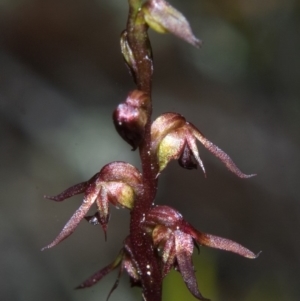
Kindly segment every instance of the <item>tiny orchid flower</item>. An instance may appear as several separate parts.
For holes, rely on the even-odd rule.
[[[185,221],[180,213],[171,207],[165,206],[154,206],[149,212],[146,218],[144,225],[146,232],[153,237],[153,243],[162,259],[162,276],[165,277],[173,267],[180,272],[186,285],[192,294],[199,300],[206,300],[199,291],[192,262],[192,256],[195,243],[196,244],[233,252],[245,257],[253,259],[257,257],[254,253],[237,243],[227,239],[212,235],[202,233]]]
[[[45,196],[45,198],[59,202],[78,194],[84,193],[84,196],[82,204],[76,211],[53,242],[52,242],[41,250],[48,249],[56,245],[73,233],[81,220],[83,219],[92,205],[96,202],[98,209],[99,221],[104,231],[106,239],[106,229],[109,218],[109,202],[115,206],[130,209],[132,208],[136,194],[140,193],[142,177],[140,172],[136,168],[129,164],[124,162],[113,162],[105,166],[89,180],[75,185],[55,196]]]
[[[204,166],[199,154],[196,142],[197,140],[202,143],[202,145],[223,162],[229,170],[241,178],[247,178],[255,176],[255,174],[245,175],[247,174],[242,173],[229,156],[222,150],[211,142],[192,124],[186,121],[182,115],[175,113],[165,113],[156,119],[152,124],[151,129],[152,151],[157,157],[159,168],[159,174],[164,169],[171,160],[178,160],[179,164],[186,169],[191,169],[196,168],[198,163],[206,176],[206,174]]]
[[[167,1],[163,0],[149,0],[144,3],[142,8],[144,13],[144,17],[146,22],[151,28],[159,33],[165,33],[169,32],[189,43],[196,47],[201,46],[202,42],[195,37],[189,24],[189,23],[182,13],[170,5]]]

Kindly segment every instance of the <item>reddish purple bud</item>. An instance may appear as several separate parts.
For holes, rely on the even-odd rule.
[[[133,90],[128,96],[125,102],[119,105],[113,114],[113,119],[115,127],[120,136],[128,143],[132,146],[133,150],[137,148],[141,142],[144,136],[145,125],[146,125],[148,119],[148,115],[149,105],[150,101],[148,95],[144,92],[137,90]]]

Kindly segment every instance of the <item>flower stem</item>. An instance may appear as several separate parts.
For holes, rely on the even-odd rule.
[[[151,131],[150,133],[152,111],[151,94],[152,82],[153,64],[151,52],[151,47],[147,32],[148,27],[144,20],[143,13],[141,9],[141,1],[137,0],[129,0],[129,13],[127,25],[128,42],[133,54],[136,63],[134,76],[138,89],[149,94],[149,101],[148,120],[145,129],[145,136],[139,148],[142,166],[143,178],[143,193],[137,199],[131,212],[130,231],[131,241],[137,267],[140,274],[144,300],[149,301],[160,301],[162,293],[162,276],[158,258],[154,251],[152,241],[144,232],[141,225],[153,203],[156,195],[157,187],[157,181],[156,176],[158,171],[156,160],[150,152],[151,140]]]

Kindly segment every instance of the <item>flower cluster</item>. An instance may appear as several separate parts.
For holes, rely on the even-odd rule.
[[[251,251],[237,243],[231,240],[213,235],[203,233],[195,229],[192,225],[185,221],[180,213],[174,209],[168,206],[153,206],[147,215],[141,226],[147,235],[151,236],[154,247],[161,260],[162,274],[163,279],[170,271],[173,268],[181,274],[186,285],[190,292],[199,300],[207,300],[199,291],[192,260],[192,256],[194,247],[205,246],[232,252],[247,258],[253,259],[258,256]],[[139,269],[135,262],[131,244],[130,237],[127,237],[122,248],[117,257],[112,263],[98,271],[77,287],[79,289],[91,287],[99,281],[110,272],[119,267],[119,272],[118,277],[109,294],[117,287],[121,275],[124,270],[128,273],[130,280],[132,286],[141,286],[141,279]],[[149,265],[149,273],[151,273],[151,266]]]
[[[254,253],[237,243],[230,240],[198,231],[192,225],[185,221],[179,212],[169,206],[158,206],[154,204],[159,176],[171,160],[177,160],[180,166],[187,169],[201,168],[206,176],[206,172],[198,151],[197,142],[199,142],[223,163],[232,172],[240,178],[249,178],[255,174],[243,174],[226,153],[210,141],[191,123],[178,113],[165,113],[152,122],[151,118],[152,112],[151,85],[153,69],[152,51],[147,32],[148,26],[160,33],[169,32],[198,48],[202,42],[195,37],[187,20],[181,13],[164,0],[133,0],[128,2],[130,7],[127,25],[121,36],[121,50],[124,59],[137,87],[129,93],[125,101],[117,106],[113,114],[113,121],[117,132],[134,150],[139,149],[142,166],[142,172],[128,163],[116,161],[106,165],[89,180],[75,185],[55,196],[44,196],[47,198],[59,202],[78,194],[84,194],[82,203],[55,239],[42,250],[49,249],[61,242],[73,233],[81,220],[85,219],[93,225],[100,225],[104,231],[106,240],[107,225],[110,217],[110,205],[131,210],[130,232],[124,241],[122,249],[114,261],[97,272],[76,288],[91,287],[114,269],[119,268],[119,275],[109,294],[117,287],[123,270],[128,273],[132,286],[141,287],[144,301],[161,301],[162,281],[172,268],[180,272],[189,291],[199,300],[206,300],[199,291],[192,261],[193,247],[205,246],[233,252],[247,258],[257,258]],[[87,215],[94,202],[98,211],[93,215]]]

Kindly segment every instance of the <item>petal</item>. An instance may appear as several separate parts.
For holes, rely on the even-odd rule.
[[[254,176],[257,174],[253,174],[247,175],[243,173],[239,169],[228,155],[218,147],[208,140],[203,134],[198,131],[194,125],[190,124],[191,133],[196,137],[196,139],[200,141],[204,146],[206,148],[213,154],[223,162],[229,170],[241,178],[249,178]]]
[[[127,272],[130,277],[134,283],[138,283],[140,280],[140,278],[138,272],[131,259],[127,256],[125,256],[122,262],[122,265],[123,267]]]
[[[122,266],[121,267],[119,270],[119,272],[116,280],[114,284],[110,290],[106,299],[106,301],[108,301],[111,295],[117,287],[118,287],[121,276],[123,271]]]
[[[75,195],[82,193],[84,193],[89,186],[95,182],[99,175],[99,173],[96,173],[92,178],[85,182],[80,183],[70,187],[61,193],[55,196],[46,196],[45,194],[44,198],[45,198],[59,202],[60,202]]]
[[[189,290],[193,295],[195,297],[200,300],[208,300],[203,297],[198,288],[195,274],[194,269],[192,262],[192,257],[193,249],[194,245],[192,237],[190,235],[186,234],[179,230],[174,231],[175,241],[176,256],[179,269],[180,272],[186,285]]]
[[[162,225],[166,227],[172,228],[176,229],[175,228],[181,224],[182,219],[182,215],[176,210],[171,207],[163,205],[157,205],[152,207],[148,213],[145,221],[145,225],[150,227],[154,227],[157,225]]]
[[[127,236],[124,242],[124,253],[122,265],[130,276],[131,285],[133,286],[137,286],[141,287],[141,281],[138,270],[136,264],[137,263],[133,260],[134,256],[131,245],[130,236]]]
[[[123,255],[123,249],[119,254],[117,258],[110,264],[94,274],[81,284],[80,285],[76,287],[76,289],[80,289],[90,287],[97,283],[99,281],[110,272],[120,265]]]
[[[98,195],[96,199],[99,215],[99,221],[101,225],[105,235],[105,240],[107,240],[107,236],[106,234],[107,228],[107,224],[109,220],[110,215],[109,214],[109,202],[107,192],[107,190],[104,185],[101,185],[101,187]]]
[[[78,208],[59,234],[52,243],[43,248],[42,247],[42,251],[53,247],[65,239],[73,233],[81,220],[82,220],[92,205],[95,201],[99,192],[98,188],[84,197],[84,199],[82,205]]]
[[[227,239],[220,237],[208,234],[200,233],[202,232],[197,231],[197,237],[195,237],[196,241],[200,244],[208,247],[215,248],[223,250],[232,252],[242,256],[250,259],[254,259],[258,257],[259,254],[254,254],[253,252],[239,244],[229,239]]]
[[[196,140],[194,136],[189,133],[189,131],[187,131],[186,137],[188,145],[191,151],[192,152],[195,159],[201,168],[206,178],[206,173],[203,162],[202,161],[200,157],[196,143]]]
[[[174,237],[173,234],[166,242],[163,249],[162,254],[163,265],[162,274],[163,279],[169,272],[173,266],[175,261],[176,253]]]
[[[140,193],[140,192],[142,188],[142,175],[137,168],[128,163],[119,161],[115,161],[106,165],[101,169],[100,173],[100,177],[99,181],[103,181],[108,182],[112,181],[117,182],[122,182],[130,186],[134,189],[135,193]]]

